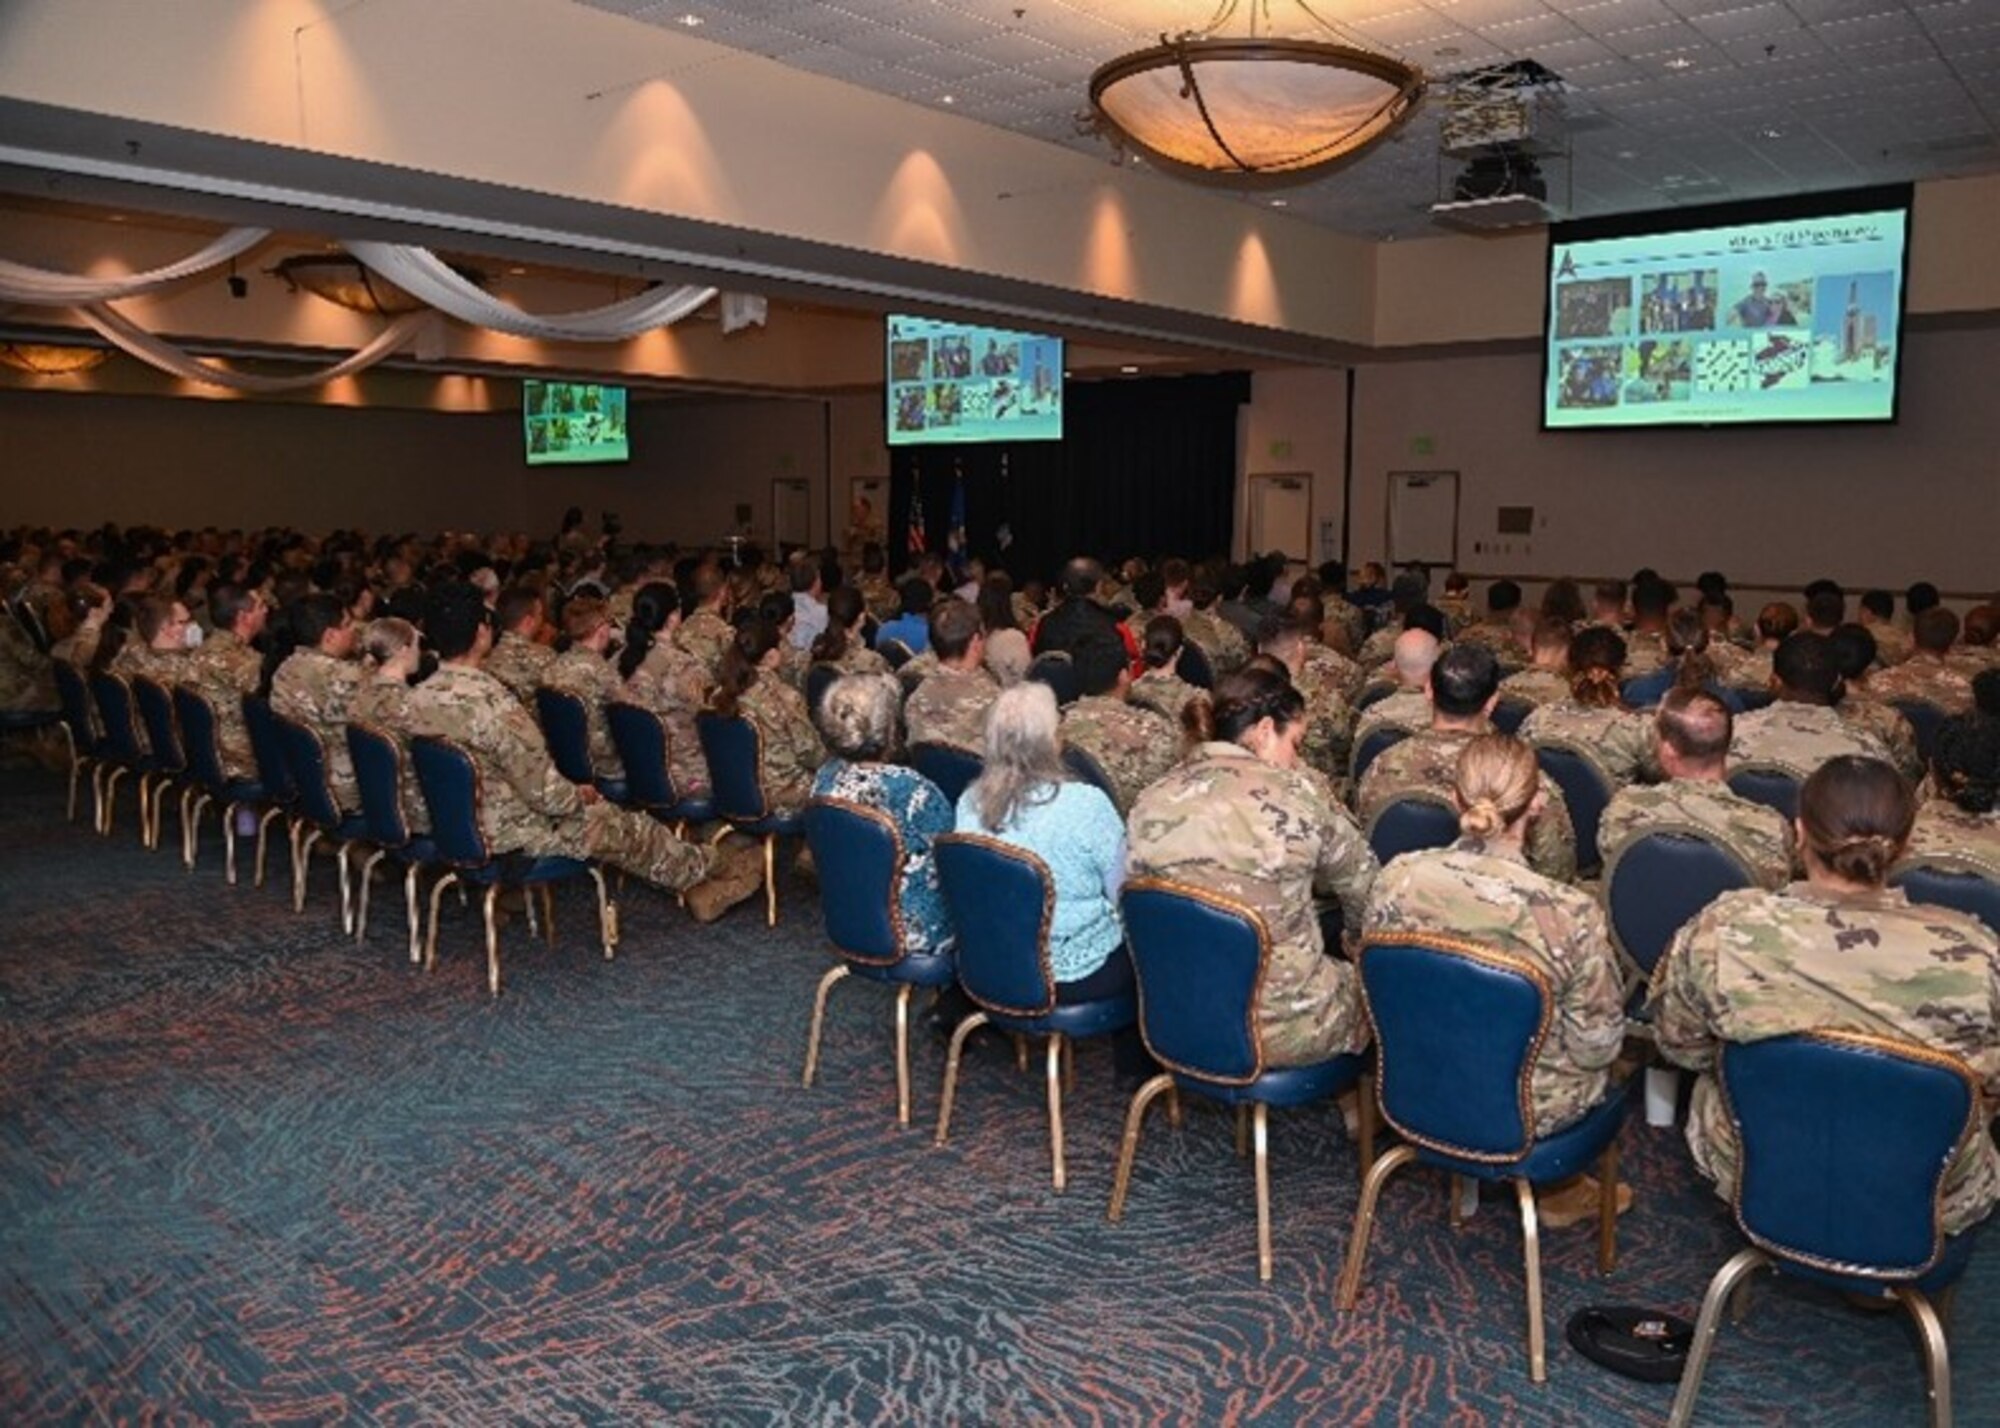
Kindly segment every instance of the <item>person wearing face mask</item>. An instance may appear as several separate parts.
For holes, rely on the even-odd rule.
[[[335,596],[314,592],[299,599],[288,614],[297,645],[273,675],[270,696],[273,712],[294,719],[317,732],[325,748],[327,776],[335,801],[343,812],[359,812],[359,796],[345,735],[345,726],[353,700],[363,682],[363,671],[353,657],[357,640],[356,625]]]
[[[1184,761],[1139,796],[1130,815],[1128,843],[1131,875],[1170,879],[1230,898],[1259,913],[1270,937],[1270,955],[1255,1008],[1267,1061],[1274,1066],[1304,1065],[1363,1049],[1370,1039],[1355,968],[1326,944],[1317,898],[1338,899],[1345,928],[1358,928],[1380,867],[1358,827],[1323,776],[1300,763],[1299,748],[1307,727],[1305,700],[1282,675],[1255,664],[1219,680],[1210,700],[1189,701],[1182,718],[1196,746]]]

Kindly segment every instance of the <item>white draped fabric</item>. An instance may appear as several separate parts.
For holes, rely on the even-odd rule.
[[[0,259],[0,301],[40,306],[72,307],[127,298],[149,292],[226,262],[261,243],[270,233],[266,228],[237,228],[225,233],[200,250],[173,263],[146,272],[115,278],[99,278],[54,272]]]
[[[343,244],[347,251],[381,276],[416,297],[469,324],[533,339],[588,342],[616,342],[682,319],[713,298],[717,289],[690,285],[669,289],[656,289],[598,308],[546,315],[530,314],[481,290],[425,248],[354,239]]]
[[[134,357],[168,373],[191,381],[251,393],[275,393],[317,386],[369,368],[410,343],[436,315],[426,310],[397,317],[373,341],[336,364],[297,375],[278,377],[249,374],[215,366],[149,333],[107,305],[92,305],[80,309],[87,322],[112,343]]]

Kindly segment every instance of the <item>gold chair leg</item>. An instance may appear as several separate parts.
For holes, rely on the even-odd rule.
[[[1054,1189],[1059,1193],[1066,1188],[1066,1175],[1062,1113],[1062,1068],[1063,1049],[1068,1039],[1058,1032],[1049,1037],[1046,1053],[1046,1074],[1053,1181]]]
[[[1454,1173],[1447,1177],[1448,1222],[1451,1229],[1456,1232],[1463,1228],[1466,1218],[1464,1210],[1464,1189],[1467,1177]]]
[[[817,1071],[825,1011],[829,995],[834,985],[851,973],[847,964],[841,963],[830,970],[821,978],[817,986],[809,1031],[807,1051],[801,1086],[809,1089],[812,1085]]]
[[[937,1127],[934,1144],[942,1146],[947,1140],[963,1046],[967,1038],[976,1030],[987,1023],[988,1015],[983,1011],[978,1011],[961,1020],[954,1032],[949,1045]]]
[[[894,1014],[894,1048],[897,1088],[898,1124],[907,1128],[911,1120],[911,1094],[909,1052],[909,1008],[913,986],[906,983],[897,992]]]
[[[363,862],[358,874],[358,888],[355,894],[354,935],[358,946],[365,943],[373,874],[378,864],[389,855],[386,850],[378,849],[370,853]]]
[[[553,889],[551,884],[543,883],[539,890],[542,906],[542,921],[546,945],[552,948],[556,945],[556,929],[554,916]],[[535,890],[529,889],[529,895],[533,897]]]
[[[1178,1088],[1177,1083],[1170,1086],[1167,1094],[1169,1123],[1170,1127],[1177,1131],[1181,1128],[1183,1120],[1182,1103],[1178,1094]]]
[[[1615,1269],[1617,1262],[1617,1197],[1619,1162],[1619,1141],[1614,1135],[1601,1157],[1597,1175],[1599,1186],[1599,1233],[1598,1260],[1600,1273],[1608,1275]]]
[[[194,870],[200,813],[211,800],[208,794],[192,786],[183,793],[181,808],[181,822],[184,865],[190,873]]]
[[[404,881],[405,903],[407,920],[409,959],[414,966],[422,961],[421,927],[419,897],[419,867],[413,862],[407,867]]]
[[[433,887],[430,902],[428,929],[424,959],[425,972],[431,972],[435,969],[441,899],[446,889],[460,882],[457,872],[446,872]]]
[[[254,887],[261,888],[265,883],[267,833],[270,823],[283,815],[281,809],[273,808],[266,810],[259,818],[254,855]]]
[[[768,834],[764,839],[764,884],[767,906],[767,926],[775,927],[777,920],[778,898],[775,877],[776,847],[777,839],[776,834]]]
[[[65,728],[65,735],[71,739],[71,757],[68,772],[68,786],[66,812],[66,820],[74,823],[76,816],[79,784],[82,767],[75,753],[73,737],[68,735]]]
[[[1356,1226],[1350,1241],[1346,1260],[1337,1286],[1335,1307],[1344,1312],[1353,1310],[1358,1299],[1361,1278],[1378,1202],[1383,1186],[1396,1169],[1416,1158],[1416,1148],[1407,1145],[1396,1147],[1376,1161],[1364,1182],[1357,1212]]]
[[[138,790],[139,812],[139,831],[142,847],[150,848],[150,777],[143,772],[134,776]]]
[[[92,797],[93,831],[101,835],[105,833],[109,811],[107,800],[107,791],[114,783],[118,771],[107,765],[100,764],[92,773]]]
[[[500,887],[498,881],[488,886],[483,902],[483,916],[485,928],[489,993],[496,998],[501,991],[501,978],[498,931],[496,916],[497,903]]]
[[[1162,1072],[1149,1079],[1136,1092],[1128,1109],[1122,1142],[1107,1219],[1114,1224],[1121,1219],[1129,1190],[1130,1180],[1143,1130],[1144,1119],[1151,1102],[1164,1092],[1171,1093],[1175,1090],[1175,1083],[1170,1073]]]
[[[313,848],[322,836],[318,829],[311,829],[295,842],[293,857],[293,900],[295,913],[302,912],[305,900],[310,856]]]
[[[1028,1069],[1028,1049],[1026,1037],[1019,1033],[1013,1033],[1013,1041],[1016,1057],[1016,1068],[1018,1072],[1025,1073]]]
[[[593,864],[587,866],[595,886],[600,924],[600,938],[605,960],[613,960],[619,939],[617,906],[608,886],[602,869]],[[553,928],[552,897],[548,911],[550,924]]]
[[[1754,1280],[1754,1276],[1745,1275],[1736,1285],[1729,1299],[1729,1310],[1732,1323],[1739,1325],[1744,1322],[1750,1310]]]
[[[1378,1108],[1375,1101],[1373,1076],[1363,1075],[1358,1082],[1359,1173],[1364,1179],[1372,1168],[1374,1161]]]
[[[1524,1239],[1524,1255],[1528,1324],[1528,1348],[1531,1381],[1539,1385],[1546,1381],[1546,1360],[1539,1244],[1539,1229],[1533,1188],[1527,1181],[1518,1179],[1514,1183],[1520,1210]]]
[[[1245,1101],[1235,1107],[1234,1121],[1235,1139],[1235,1153],[1239,1159],[1248,1158],[1250,1152],[1249,1135],[1250,1105]]]
[[[527,927],[531,938],[539,937],[541,924],[536,891],[532,886],[521,888],[521,893]]]
[[[1260,1282],[1270,1283],[1273,1271],[1268,1163],[1268,1107],[1260,1101],[1255,1105],[1252,1117]]]
[[[1725,1303],[1729,1300],[1737,1282],[1770,1260],[1763,1252],[1754,1248],[1746,1248],[1730,1259],[1712,1279],[1700,1309],[1688,1355],[1671,1410],[1668,1428],[1688,1428]]]
[[[225,877],[227,885],[233,887],[238,885],[236,815],[241,804],[226,804],[221,807],[219,815],[222,826],[225,856]]]
[[[344,843],[337,846],[335,850],[339,892],[342,933],[352,935],[354,918],[352,899],[350,857],[354,844]]]
[[[1930,1428],[1951,1428],[1952,1418],[1948,1343],[1940,1315],[1922,1292],[1908,1286],[1897,1286],[1893,1292],[1916,1321],[1924,1355],[1930,1413]]]

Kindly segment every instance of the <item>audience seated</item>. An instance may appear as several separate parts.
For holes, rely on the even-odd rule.
[[[1768,707],[1750,712],[1736,720],[1730,758],[1733,763],[1774,764],[1802,780],[1830,758],[1848,754],[1890,761],[1890,753],[1879,738],[1842,718],[1834,706],[1842,687],[1832,647],[1827,638],[1805,631],[1787,636],[1774,652],[1772,686],[1777,699]]]
[[[1568,654],[1570,693],[1567,698],[1537,707],[1520,725],[1519,735],[1532,744],[1559,743],[1583,753],[1597,765],[1614,789],[1637,779],[1646,768],[1651,755],[1652,735],[1644,716],[1623,706],[1619,670],[1624,663],[1624,641],[1616,632],[1600,627],[1587,627],[1572,639]]]
[[[547,608],[539,590],[519,584],[500,592],[493,607],[498,636],[482,668],[516,695],[526,707],[532,708],[534,690],[543,683],[548,669],[556,654],[544,637],[547,627]]]
[[[614,636],[607,600],[597,596],[580,596],[568,600],[561,618],[568,647],[546,667],[542,685],[577,697],[584,706],[588,726],[591,769],[597,778],[612,780],[623,778],[624,769],[604,714],[604,705],[621,699],[625,688],[607,654]]]
[[[706,800],[710,793],[710,778],[695,726],[695,715],[707,706],[715,682],[707,666],[675,639],[682,623],[681,601],[673,584],[654,580],[642,586],[634,596],[617,669],[624,679],[623,698],[662,717],[669,737],[668,766],[676,792],[683,800]]]
[[[826,752],[800,692],[780,675],[781,647],[778,629],[760,616],[749,616],[737,628],[723,659],[708,707],[715,713],[747,719],[759,734],[760,779],[769,817],[785,817],[800,813],[811,794],[813,780]]]
[[[982,745],[987,714],[1001,689],[985,665],[984,636],[978,610],[956,596],[938,603],[930,612],[926,643],[935,660],[934,668],[918,682],[908,697],[905,712],[909,743],[943,744],[976,753]]]
[[[1121,817],[1128,814],[1137,795],[1173,766],[1180,757],[1180,730],[1157,711],[1130,701],[1131,671],[1122,651],[1097,641],[1084,645],[1072,660],[1081,696],[1060,713],[1061,743],[1078,749],[1095,761],[1110,782],[1113,802]]]
[[[1179,670],[1186,641],[1181,621],[1172,615],[1157,615],[1145,624],[1141,648],[1143,671],[1127,693],[1132,703],[1152,709],[1165,717],[1178,729],[1182,726],[1182,713],[1190,699],[1208,697],[1208,693],[1181,678]]]
[[[1940,730],[1930,758],[1929,783],[1932,794],[1917,810],[1907,854],[1913,860],[1935,859],[1981,872],[2000,883],[2000,714],[1977,712],[1948,720]],[[2000,672],[1983,675],[2000,693]]]
[[[362,671],[354,659],[358,631],[346,610],[331,594],[312,593],[295,602],[289,612],[290,631],[297,644],[272,678],[270,696],[273,712],[295,720],[317,734],[324,746],[328,781],[334,800],[343,813],[359,812],[359,794],[345,737],[345,726],[352,701],[362,682]]]

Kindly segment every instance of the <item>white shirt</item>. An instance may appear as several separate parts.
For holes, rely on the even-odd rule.
[[[825,603],[815,598],[808,592],[796,592],[792,594],[795,618],[789,642],[796,648],[808,650],[820,634],[824,633],[828,625],[828,611]]]

